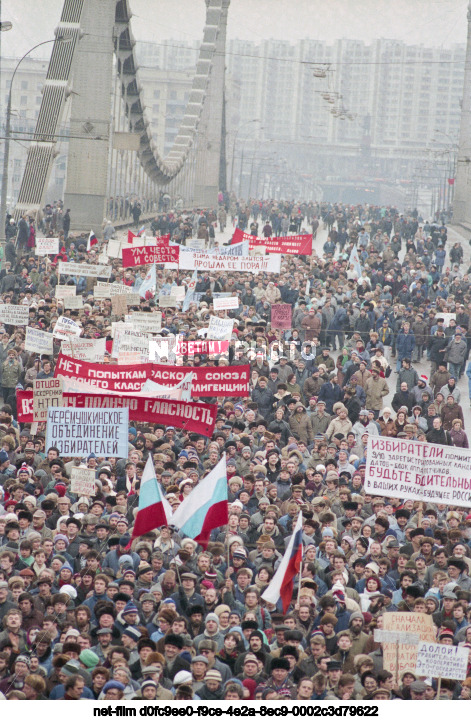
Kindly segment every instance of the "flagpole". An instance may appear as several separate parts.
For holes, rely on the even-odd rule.
[[[304,546],[305,545],[301,544],[301,565],[298,580],[297,604],[299,606],[301,588],[302,572],[303,556],[304,550]]]

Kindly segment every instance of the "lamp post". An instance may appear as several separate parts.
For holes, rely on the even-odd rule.
[[[3,165],[1,194],[0,207],[0,221],[1,225],[0,232],[0,237],[4,238],[6,219],[7,191],[8,181],[8,170],[10,149],[11,121],[11,113],[12,91],[14,78],[21,63],[29,54],[39,47],[57,41],[67,41],[72,40],[59,35],[58,37],[39,43],[31,48],[20,58],[15,67],[10,81],[10,85],[7,103],[5,130],[5,139]]]

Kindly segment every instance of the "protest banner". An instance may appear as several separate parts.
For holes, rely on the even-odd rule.
[[[190,250],[199,251],[205,251],[206,247],[206,242],[203,237],[203,239],[191,238],[187,238],[186,241],[186,247],[192,249]]]
[[[57,255],[59,252],[59,238],[36,237],[35,242],[35,254],[39,256],[52,255]]]
[[[43,422],[47,420],[47,415],[48,407],[58,407],[62,406],[63,394],[63,386],[62,379],[56,378],[48,378],[46,379],[34,379],[33,384],[33,420],[36,422]]]
[[[210,339],[217,340],[230,340],[232,333],[234,322],[233,318],[221,318],[217,316],[211,316],[210,319],[207,335]]]
[[[166,295],[160,294],[158,299],[158,303],[160,308],[169,308],[167,307],[173,308],[177,306],[178,302],[174,296],[170,295]]]
[[[107,247],[107,253],[108,257],[113,258],[121,258],[122,244],[121,240],[113,239],[109,239]]]
[[[0,322],[8,325],[19,326],[27,326],[29,321],[29,307],[25,305],[14,305],[10,303],[0,305]]]
[[[74,296],[70,295],[72,296],[67,296],[63,299],[63,303],[64,309],[81,309],[83,306],[83,296]]]
[[[72,297],[76,296],[76,285],[57,285],[55,289],[55,297],[58,299],[63,299],[66,297]]]
[[[26,327],[25,348],[26,351],[40,354],[53,355],[53,335],[48,332],[42,331],[38,329]]]
[[[126,285],[122,283],[109,283],[102,281],[97,281],[94,287],[94,293],[95,297],[111,298],[115,295],[133,294],[133,287]]]
[[[265,246],[268,253],[288,254],[297,255],[312,255],[312,234],[304,234],[278,237],[264,238],[253,236],[244,232],[237,227],[234,231],[231,243],[236,244],[248,239],[250,249],[260,246]]]
[[[57,447],[61,456],[82,457],[92,454],[102,457],[128,458],[128,440],[129,412],[128,408],[86,410],[78,408],[53,408],[49,407],[47,413],[46,440],[46,448]]]
[[[139,293],[130,293],[126,294],[126,303],[128,307],[133,306],[139,306],[141,299]]]
[[[95,478],[96,480],[95,470],[80,466],[78,467],[73,466],[71,469],[71,473],[70,477],[71,481],[70,491],[78,496],[94,496],[96,491]]]
[[[292,306],[289,304],[275,304],[271,306],[271,329],[291,329],[292,325]]]
[[[224,353],[227,353],[229,348],[229,341],[205,340],[183,341],[179,340],[176,345],[175,351],[177,355],[182,355],[192,356],[196,354],[208,354],[212,355]]]
[[[127,295],[123,295],[113,295],[111,298],[112,310],[112,314],[120,316],[126,314],[128,306],[126,301]]]
[[[57,321],[54,327],[53,332],[53,337],[62,340],[66,340],[71,336],[75,337],[80,335],[83,329],[74,321],[72,319],[65,316],[60,316]]]
[[[58,269],[60,275],[69,275],[81,277],[99,277],[108,278],[111,276],[112,268],[111,266],[101,265],[95,265],[83,263],[59,261],[59,265]]]
[[[435,678],[443,678],[457,680],[463,680],[467,678],[467,672],[469,653],[469,649],[457,646],[440,644],[429,642],[420,642],[418,646],[416,670],[418,676],[427,676]]]
[[[367,459],[365,479],[365,491],[374,495],[391,496],[428,502],[450,504],[471,507],[471,449],[392,438],[370,437],[368,441]]]
[[[122,262],[124,267],[132,267],[150,264],[177,263],[179,262],[179,246],[171,246],[159,245],[148,247],[131,247],[123,248],[122,253],[123,258]]]
[[[118,358],[121,351],[140,353],[140,362],[147,362],[149,359],[149,349],[151,336],[127,329],[119,329],[115,334],[111,354],[113,358]]]
[[[213,297],[213,307],[215,311],[226,310],[238,309],[240,304],[239,296],[232,296],[223,298]]]
[[[203,435],[210,438],[214,431],[217,412],[216,404],[190,403],[140,396],[133,394],[116,394],[72,392],[64,392],[63,399],[63,407],[86,408],[129,408],[129,415],[132,420],[144,423],[170,425]],[[17,391],[17,401],[18,423],[33,423],[33,391],[29,390]]]
[[[63,340],[61,346],[61,352],[64,354],[76,359],[97,363],[103,363],[106,347],[106,338],[95,339],[91,339],[75,337],[71,337],[67,340]]]
[[[195,378],[193,382],[193,395],[202,397],[209,396],[225,396],[247,397],[249,393],[250,365],[225,367],[199,367],[171,366],[148,363],[138,365],[120,366],[110,366],[106,364],[93,364],[68,357],[61,353],[58,357],[55,369],[55,377],[61,376],[69,378],[76,378],[87,381],[96,387],[116,391],[140,391],[145,380],[150,379],[165,385],[176,385],[183,379],[186,374],[191,372],[195,374]]]
[[[435,641],[435,627],[431,616],[424,613],[392,612],[383,614],[383,630],[398,633],[406,633],[418,635],[421,641]],[[389,671],[398,679],[406,671],[416,672],[418,646],[416,642],[411,644],[407,643],[397,643],[384,642],[383,647],[383,669]]]
[[[279,273],[280,269],[281,259],[280,255],[273,255],[254,257],[246,256],[213,255],[206,253],[187,253],[181,255],[179,266],[180,269],[214,272],[214,271],[266,273]]]

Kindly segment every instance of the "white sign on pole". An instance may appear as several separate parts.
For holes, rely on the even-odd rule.
[[[63,299],[66,297],[72,297],[76,296],[76,285],[57,285],[55,291],[55,297],[58,299]]]
[[[50,378],[46,379],[34,379],[33,384],[33,418],[34,422],[43,422],[47,420],[48,407],[60,407],[63,403],[63,383],[61,378]]]
[[[436,503],[441,503],[471,507],[471,450],[463,448],[421,442],[403,439],[381,437],[377,436],[368,438],[366,473],[365,472],[365,491],[374,495],[390,496]]]
[[[220,318],[216,316],[211,316],[210,318],[209,325],[206,337],[213,340],[228,340],[231,338],[234,322],[233,318]]]
[[[215,311],[226,310],[239,309],[239,298],[236,296],[231,296],[224,298],[213,297],[213,307]]]
[[[71,486],[70,488],[71,492],[79,496],[91,496],[95,495],[96,489],[95,478],[96,480],[95,470],[80,466],[71,468]]]
[[[76,276],[81,277],[99,277],[110,278],[112,271],[112,267],[105,265],[93,265],[85,263],[69,262],[59,261],[59,274]]]
[[[458,680],[463,680],[467,678],[467,669],[469,654],[469,649],[465,647],[445,645],[429,642],[420,642],[418,647],[416,671],[418,676],[425,676]]]
[[[54,327],[53,332],[53,336],[61,340],[67,340],[71,336],[80,336],[83,329],[76,322],[69,318],[65,316],[60,316],[57,321]]]
[[[26,351],[40,354],[53,355],[53,335],[50,333],[29,327],[26,328],[25,349]]]
[[[59,239],[57,238],[36,237],[35,242],[35,254],[39,256],[52,255],[57,255],[59,252]]]
[[[63,301],[64,309],[81,309],[83,306],[83,296],[70,296],[64,298]]]
[[[9,303],[0,305],[0,322],[11,325],[18,326],[27,326],[29,321],[29,307],[22,305],[14,305]]]

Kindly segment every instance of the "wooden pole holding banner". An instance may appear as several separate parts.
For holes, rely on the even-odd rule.
[[[437,696],[436,694],[437,700],[440,700],[441,693],[441,689],[442,677],[440,676],[438,677],[437,690]]]

